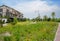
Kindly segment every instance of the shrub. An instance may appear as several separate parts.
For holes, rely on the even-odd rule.
[[[1,19],[0,22],[0,26],[3,27],[3,23]]]
[[[11,38],[7,36],[5,36],[4,39],[4,41],[11,41]]]
[[[7,21],[7,23],[13,22],[13,18],[8,18]]]
[[[16,17],[14,17],[12,24],[15,25],[18,21]]]

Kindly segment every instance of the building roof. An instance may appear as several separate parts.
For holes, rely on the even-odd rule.
[[[6,5],[1,5],[3,6],[0,6],[1,7],[5,6],[6,7],[14,10],[15,11],[16,11],[21,14],[24,15],[19,11],[14,9]]]

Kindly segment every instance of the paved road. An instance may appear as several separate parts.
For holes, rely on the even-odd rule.
[[[56,35],[54,41],[60,41],[60,22],[56,33]]]

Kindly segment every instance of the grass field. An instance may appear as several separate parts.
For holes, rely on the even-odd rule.
[[[55,22],[20,22],[15,25],[7,24],[9,25],[3,28],[0,28],[0,33],[8,32],[12,35],[11,36],[10,35],[8,41],[53,41],[54,39],[57,28],[58,24]],[[4,40],[7,41],[6,39]],[[6,36],[4,37],[6,38]],[[8,37],[7,36],[7,38],[8,38]]]

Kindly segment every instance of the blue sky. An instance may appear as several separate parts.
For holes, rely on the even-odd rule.
[[[3,4],[11,7],[23,13],[24,15],[24,17],[31,18],[37,17],[38,15],[38,10],[40,15],[42,18],[45,14],[46,15],[50,17],[51,16],[51,12],[55,12],[56,13],[56,17],[60,17],[60,0],[0,0],[0,5],[4,5]]]
[[[11,5],[15,5],[22,2],[26,2],[35,1],[33,0],[0,0],[0,4],[2,5],[3,4]],[[54,5],[55,4],[56,4],[60,6],[60,0],[40,0],[43,1],[48,1],[46,2],[52,1]]]

